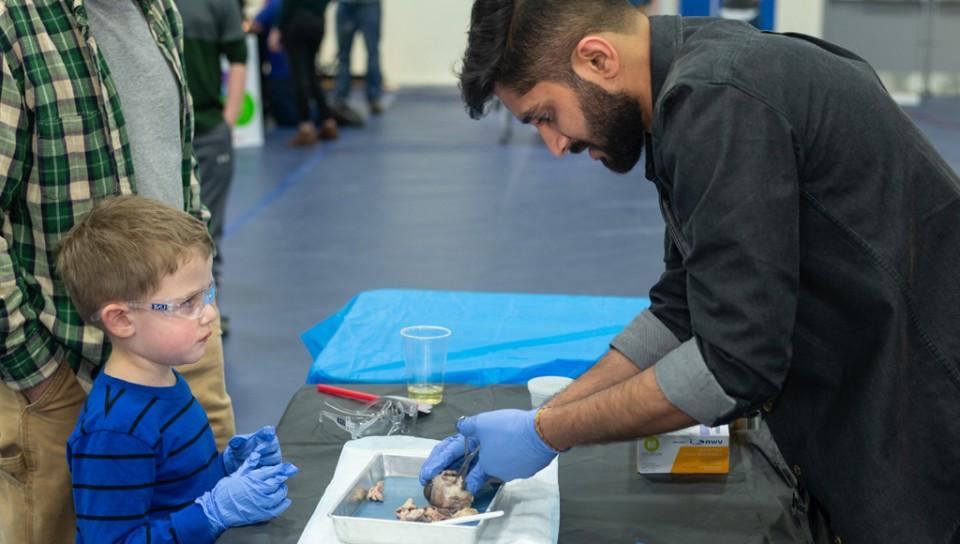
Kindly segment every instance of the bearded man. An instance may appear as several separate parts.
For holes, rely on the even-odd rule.
[[[844,542],[960,542],[960,449],[953,443],[960,434],[960,217],[960,179],[884,89],[872,68],[856,54],[808,35],[764,33],[742,22],[708,18],[648,17],[625,0],[475,0],[460,80],[467,111],[477,119],[495,95],[519,119],[534,126],[556,156],[585,151],[615,172],[631,172],[645,150],[644,174],[658,189],[665,226],[665,271],[649,293],[653,304],[612,341],[610,352],[568,388],[538,409],[489,411],[458,422],[459,434],[440,443],[422,467],[423,482],[463,456],[463,435],[480,448],[479,459],[467,478],[467,489],[476,490],[489,476],[507,480],[532,476],[570,447],[638,438],[700,423],[713,426],[760,411],[807,499],[809,512],[825,530],[816,540],[842,538]]]

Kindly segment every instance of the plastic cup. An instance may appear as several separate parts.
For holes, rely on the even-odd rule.
[[[531,404],[532,408],[537,408],[568,386],[574,379],[562,376],[542,376],[531,379],[527,383],[528,390],[530,394]]]
[[[403,354],[408,395],[411,399],[435,405],[441,403],[443,396],[445,366],[447,354],[447,340],[452,334],[450,329],[440,326],[421,325],[406,327],[401,330]]]

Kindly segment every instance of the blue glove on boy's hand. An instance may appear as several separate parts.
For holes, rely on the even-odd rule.
[[[461,419],[457,425],[461,434],[449,437],[435,447],[421,468],[420,481],[424,484],[445,468],[463,457],[463,436],[467,437],[471,451],[478,443],[480,448],[476,463],[465,478],[465,488],[475,495],[489,477],[496,477],[504,481],[530,477],[548,465],[558,453],[548,446],[539,436],[534,425],[536,410],[523,411],[510,409],[488,412]]]
[[[279,465],[282,461],[280,446],[275,430],[272,426],[265,426],[254,433],[233,436],[222,454],[223,461],[227,474],[233,473],[248,457],[254,451],[260,454],[260,466]]]
[[[228,528],[256,523],[272,519],[284,511],[292,503],[287,497],[287,487],[284,482],[299,471],[293,464],[285,463],[257,468],[261,457],[254,451],[235,472],[221,479],[211,491],[205,493],[194,501],[201,505],[212,527],[218,535]]]

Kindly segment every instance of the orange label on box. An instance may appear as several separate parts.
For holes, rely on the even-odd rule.
[[[701,474],[725,474],[729,472],[729,447],[707,447],[701,446],[693,447],[685,446],[679,448],[671,470],[672,473]]]

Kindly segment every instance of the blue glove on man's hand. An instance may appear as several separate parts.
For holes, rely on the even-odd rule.
[[[461,419],[457,425],[460,434],[446,439],[436,446],[422,466],[420,480],[424,484],[445,468],[463,458],[463,436],[467,437],[471,450],[479,444],[480,449],[475,466],[470,470],[465,479],[465,489],[475,494],[490,476],[506,481],[532,476],[548,465],[558,453],[547,445],[536,432],[534,420],[537,410],[526,411],[510,409],[487,412]]]
[[[222,454],[223,461],[227,474],[233,473],[248,457],[254,451],[260,454],[260,466],[279,465],[282,461],[280,446],[275,430],[272,426],[265,426],[254,433],[233,436]]]
[[[446,469],[457,470],[461,467],[464,457],[464,446],[465,440],[462,433],[447,437],[435,446],[421,467],[420,480],[421,485],[425,485],[441,472]],[[478,445],[477,439],[469,439],[469,451],[474,451]]]
[[[205,493],[194,501],[200,504],[216,534],[222,533],[226,528],[252,524],[272,519],[284,511],[292,503],[287,497],[287,487],[284,482],[298,471],[297,467],[288,463],[259,467],[260,457],[258,453],[252,452],[237,471],[221,479],[211,491]]]

